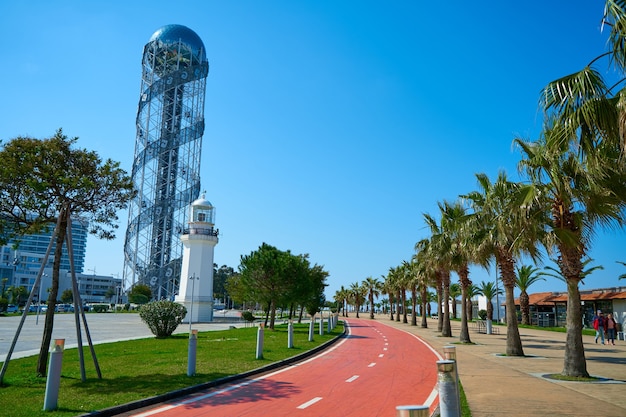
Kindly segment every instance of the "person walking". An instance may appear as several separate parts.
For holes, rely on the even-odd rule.
[[[598,339],[601,338],[601,342],[604,346],[605,341],[604,338],[604,331],[605,319],[601,310],[598,310],[596,316],[594,316],[593,321],[593,326],[596,332],[595,335],[595,343],[598,343]]]
[[[617,324],[611,313],[609,313],[604,321],[604,329],[606,333],[607,340],[607,344],[615,345],[615,336]]]

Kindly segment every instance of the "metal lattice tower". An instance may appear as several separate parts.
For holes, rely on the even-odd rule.
[[[150,286],[154,298],[172,299],[178,290],[183,245],[178,237],[186,226],[189,205],[200,195],[200,164],[202,140],[204,129],[204,106],[206,83],[209,67],[203,42],[195,32],[182,25],[167,25],[156,31],[144,48],[142,63],[142,81],[136,121],[136,139],[132,173],[133,181],[138,192],[137,197],[130,204],[124,251],[125,257],[124,277],[126,284],[144,283]]]

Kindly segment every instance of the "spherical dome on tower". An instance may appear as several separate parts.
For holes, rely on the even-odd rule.
[[[186,44],[194,53],[198,61],[202,62],[206,60],[205,48],[203,43],[199,36],[192,30],[185,26],[177,24],[170,24],[160,28],[154,33],[150,39],[150,42],[157,40],[166,45],[178,43],[180,41]]]

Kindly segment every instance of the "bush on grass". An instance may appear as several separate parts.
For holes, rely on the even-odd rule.
[[[152,301],[140,307],[139,315],[143,322],[147,324],[152,333],[158,338],[166,338],[170,336],[182,322],[187,313],[186,307],[178,303],[167,300]]]

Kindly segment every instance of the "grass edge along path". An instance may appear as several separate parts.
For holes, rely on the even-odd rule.
[[[77,349],[67,349],[64,353],[58,404],[59,408],[54,411],[43,411],[46,378],[35,378],[37,356],[12,360],[4,381],[5,386],[0,387],[0,414],[9,417],[44,416],[53,417],[88,416],[110,416],[153,404],[262,373],[299,361],[324,349],[335,342],[346,332],[341,321],[334,330],[321,336],[316,324],[313,342],[308,341],[309,323],[294,324],[294,348],[287,349],[287,325],[280,325],[273,331],[265,328],[263,359],[256,359],[256,341],[258,326],[219,331],[199,332],[198,337],[196,374],[190,377],[186,376],[187,368],[188,334],[181,334],[165,339],[150,338],[95,345],[96,354],[103,378],[97,379],[92,359],[88,347],[84,347],[87,378],[85,382],[81,381]]]

